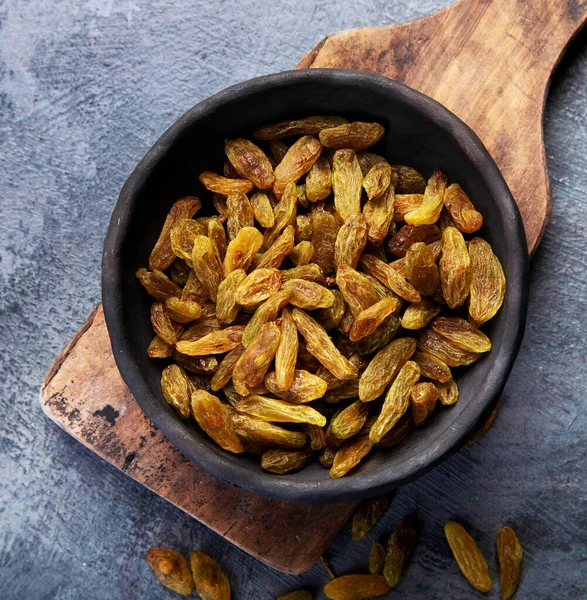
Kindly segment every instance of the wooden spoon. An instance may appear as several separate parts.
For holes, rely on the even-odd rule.
[[[501,170],[519,207],[524,222],[529,252],[533,253],[540,242],[551,213],[551,192],[543,140],[543,115],[546,95],[552,73],[565,49],[587,19],[587,0],[459,0],[434,15],[400,25],[348,30],[327,37],[301,60],[297,68],[342,68],[376,72],[399,81],[436,99],[465,121],[480,137]]]

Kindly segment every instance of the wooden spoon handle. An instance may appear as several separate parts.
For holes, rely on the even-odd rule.
[[[328,37],[306,55],[297,68],[319,67],[355,69],[377,72],[402,82],[438,100],[461,118],[478,134],[499,166],[519,206],[525,226],[529,252],[533,252],[539,244],[550,215],[551,205],[550,187],[543,142],[542,119],[545,99],[551,75],[565,48],[587,19],[587,0],[459,0],[447,8],[431,16],[401,25],[343,31]]]

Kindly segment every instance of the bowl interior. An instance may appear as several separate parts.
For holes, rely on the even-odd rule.
[[[375,494],[415,478],[455,451],[493,406],[506,380],[521,341],[525,319],[527,252],[521,220],[502,176],[477,137],[457,118],[433,100],[388,79],[371,74],[329,70],[287,72],[236,85],[194,107],[164,134],[136,168],[122,191],[111,221],[104,254],[103,289],[106,318],[118,365],[129,388],[147,415],[184,454],[219,478],[259,493],[298,501],[339,501]],[[185,195],[197,195],[204,201],[200,217],[212,211],[211,195],[203,189],[196,178],[204,170],[222,172],[224,138],[249,137],[261,125],[313,114],[342,115],[349,119],[381,122],[387,130],[384,138],[373,150],[395,163],[411,165],[428,177],[434,169],[440,169],[465,189],[485,219],[480,235],[490,242],[505,269],[508,286],[503,308],[484,329],[492,340],[493,350],[470,368],[460,369],[456,377],[460,391],[460,401],[452,407],[441,407],[427,423],[394,449],[374,451],[358,468],[342,479],[332,480],[318,462],[285,477],[262,472],[255,458],[227,453],[201,433],[195,423],[181,421],[163,397],[160,388],[161,362],[149,359],[146,350],[153,336],[148,312],[152,302],[135,277],[135,270],[146,265],[171,203]]]

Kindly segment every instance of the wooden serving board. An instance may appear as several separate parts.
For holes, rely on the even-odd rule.
[[[297,68],[326,67],[374,71],[400,81],[437,99],[469,124],[482,139],[505,176],[523,217],[530,254],[538,247],[550,214],[550,186],[546,165],[542,132],[542,115],[550,76],[566,46],[587,18],[587,0],[460,0],[435,15],[402,25],[345,31],[327,37],[304,57]],[[279,570],[297,574],[311,567],[349,517],[356,504],[304,505],[269,499],[220,483],[182,456],[145,417],[119,375],[113,357],[101,306],[97,307],[49,369],[41,391],[41,404],[46,414],[62,428],[113,465],[225,537],[240,548]]]

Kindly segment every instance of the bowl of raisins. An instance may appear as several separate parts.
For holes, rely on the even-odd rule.
[[[261,494],[292,501],[331,502],[356,499],[385,492],[417,478],[459,449],[493,414],[523,338],[528,292],[528,255],[521,217],[501,173],[475,133],[446,108],[424,95],[385,77],[364,72],[312,69],[265,76],[230,87],[193,107],[166,131],[136,167],[121,191],[105,241],[102,282],[105,317],[118,369],[143,411],[184,455],[221,480]]]

